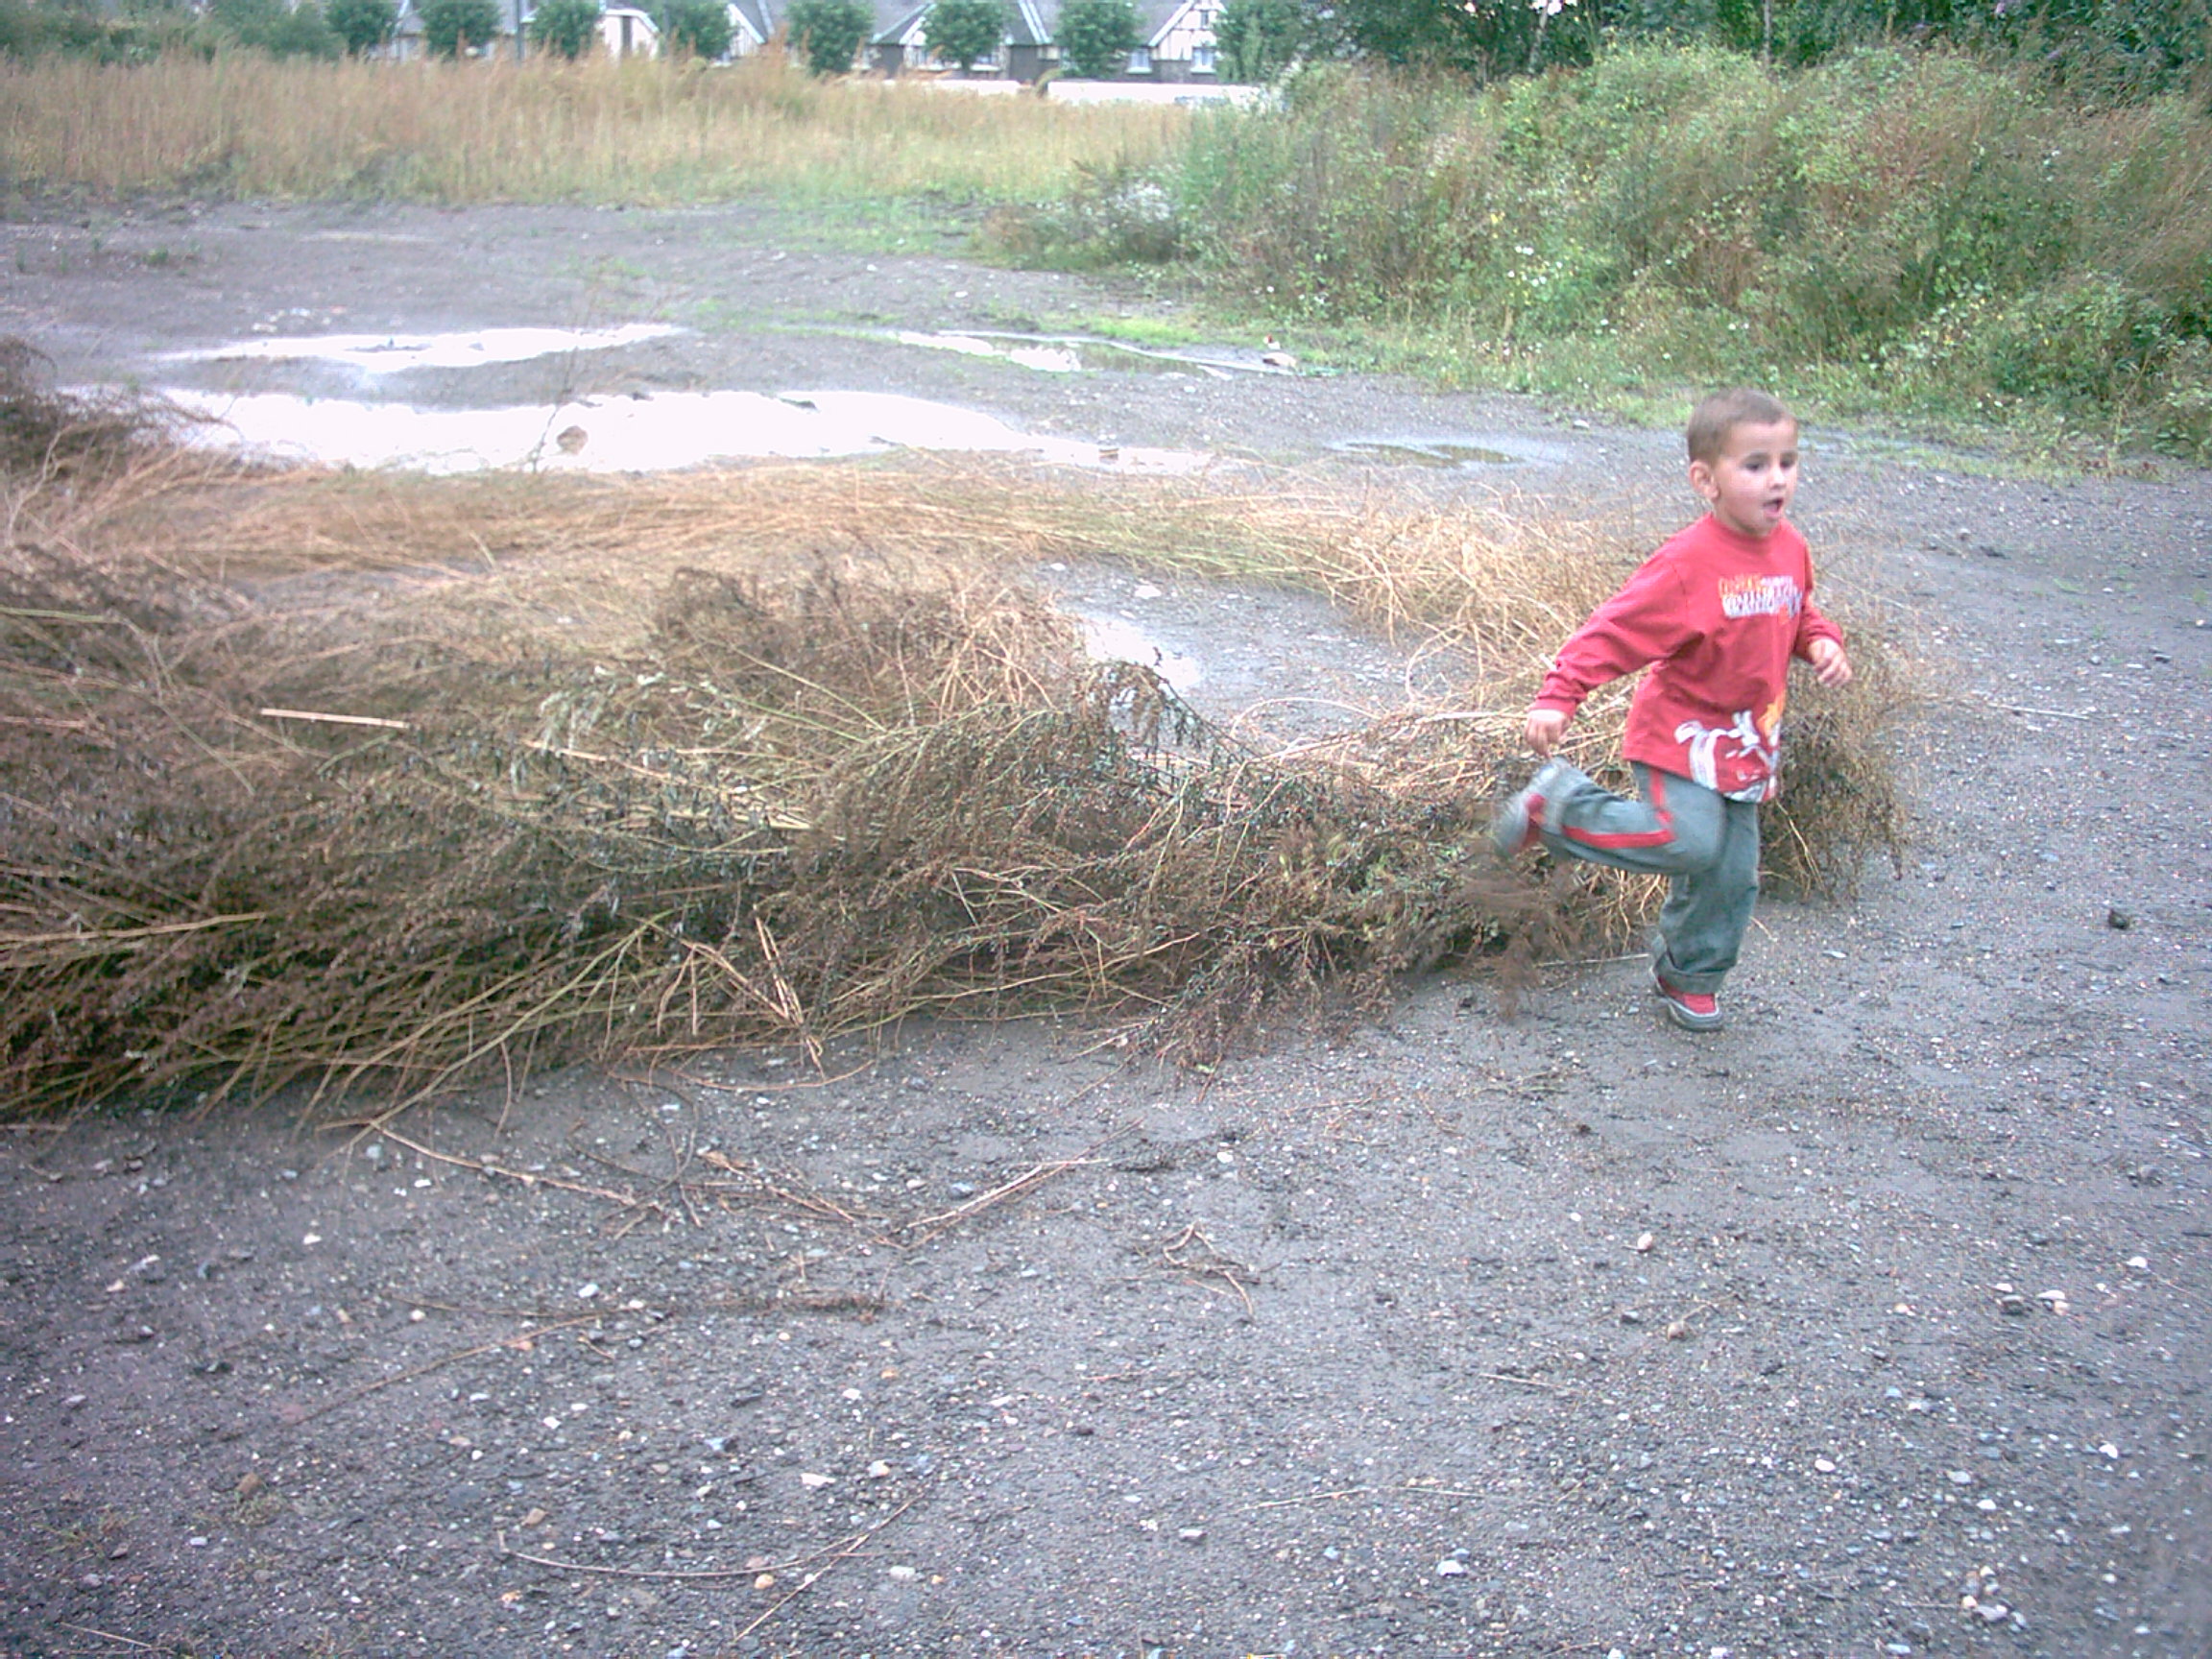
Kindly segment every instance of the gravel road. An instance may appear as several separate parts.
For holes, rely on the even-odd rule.
[[[421,1111],[369,1141],[314,1134],[280,1108],[189,1120],[132,1109],[0,1135],[0,1648],[21,1654],[1162,1655],[2201,1655],[2212,1650],[2212,475],[1999,479],[1846,433],[1815,432],[1799,513],[1837,604],[1915,641],[1935,692],[1908,738],[1918,840],[1901,878],[1875,871],[1850,905],[1765,904],[1719,1036],[1663,1025],[1637,959],[1555,966],[1509,1021],[1488,991],[1438,977],[1342,1043],[1295,1032],[1205,1078],[1158,1074],[1076,1022],[914,1029],[810,1073],[777,1052],[732,1053],[679,1078],[572,1072]],[[983,410],[1018,432],[1283,464],[1379,498],[1504,489],[1684,518],[1673,439],[1378,379],[1261,372],[1258,341],[1224,340],[1194,363],[1040,369],[897,333],[1044,334],[1148,301],[1071,277],[982,270],[937,250],[858,256],[767,213],[179,205],[95,214],[22,208],[0,228],[0,332],[30,338],[73,380],[359,397],[345,365],[161,355],[300,334],[677,325],[630,348],[382,375],[417,408],[832,389]],[[1214,668],[1217,713],[1263,698],[1388,700],[1397,656],[1319,609],[1265,595],[1225,635],[1221,592],[1102,570],[1066,573],[1079,602]]]

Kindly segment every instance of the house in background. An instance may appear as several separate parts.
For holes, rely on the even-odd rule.
[[[781,6],[772,8],[770,0],[728,0],[727,11],[732,27],[730,57],[733,59],[748,57],[759,51],[769,43],[780,24]]]
[[[891,76],[934,66],[926,42],[926,24],[932,6],[926,3],[916,5],[913,0],[876,0],[874,27],[862,49],[864,67]]]
[[[1211,83],[1217,79],[1214,26],[1224,0],[1136,0],[1140,43],[1111,81],[1158,84]],[[1007,0],[1008,25],[997,54],[974,65],[974,76],[1032,84],[1064,70],[1063,53],[1055,38],[1063,0]],[[931,0],[874,0],[874,29],[863,44],[855,68],[890,76],[949,71],[929,53],[926,34]],[[650,12],[637,5],[611,5],[602,13],[599,29],[603,48],[612,56],[659,55],[661,31]],[[732,30],[731,58],[743,58],[757,52],[776,38],[788,0],[726,0]],[[525,36],[539,0],[500,0],[504,27],[486,56],[517,57],[517,35]],[[386,55],[405,60],[425,57],[417,0],[401,0],[400,16]]]
[[[655,57],[660,53],[660,26],[650,13],[639,8],[625,6],[603,7],[599,23],[599,33],[603,47],[612,55],[618,57],[637,55]]]
[[[637,6],[613,5],[604,7],[598,25],[602,48],[613,56],[659,55],[660,28],[648,11]],[[528,25],[538,9],[538,0],[499,0],[501,18],[499,36],[479,55],[489,58],[517,59],[522,56],[517,39],[527,41]],[[399,0],[399,15],[383,56],[404,61],[420,60],[427,56],[417,0]],[[733,15],[739,7],[731,5]]]
[[[1160,83],[1211,82],[1217,76],[1214,26],[1223,0],[1137,0],[1140,44],[1114,79]],[[1061,49],[1055,40],[1062,0],[1009,0],[1009,25],[997,55],[974,65],[974,73],[1033,83],[1064,68]],[[888,75],[947,68],[929,54],[926,44],[929,0],[876,0],[877,28],[864,50],[866,67]]]
[[[1214,81],[1217,78],[1215,23],[1221,11],[1221,0],[1158,0],[1148,5],[1139,3],[1140,33],[1143,42],[1132,55],[1122,79],[1148,79],[1158,82]]]

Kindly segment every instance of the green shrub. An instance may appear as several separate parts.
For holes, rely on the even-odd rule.
[[[1061,12],[1057,35],[1070,74],[1075,78],[1093,80],[1116,78],[1126,65],[1128,57],[1142,42],[1135,9],[1130,0],[1068,0]]]
[[[1261,84],[1271,82],[1303,58],[1326,55],[1334,42],[1334,16],[1294,0],[1228,0],[1216,16],[1214,29],[1218,49],[1217,70],[1222,81],[1239,84]]]
[[[785,15],[787,37],[816,76],[850,73],[873,24],[873,14],[861,0],[794,0]]]
[[[1469,91],[1463,84],[1324,65],[1292,78],[1280,111],[1197,124],[1168,184],[1194,251],[1216,287],[1265,315],[1346,321],[1417,340],[1454,373],[1540,385],[1545,358],[1582,365],[1574,383],[1740,376],[1819,387],[1839,399],[1972,415],[2024,405],[2073,415],[2092,408],[2186,447],[2201,424],[2202,360],[2187,343],[2212,335],[2212,119],[2181,96],[2098,113],[2048,97],[2028,74],[1951,53],[1887,49],[1844,55],[1803,73],[1775,72],[1721,49],[1644,46],[1611,51],[1589,69]]]
[[[926,47],[942,60],[966,74],[975,62],[994,59],[1007,32],[1008,12],[1001,0],[934,0],[925,24]]]
[[[601,15],[600,0],[542,0],[529,19],[528,36],[531,46],[572,61],[588,54],[596,38]]]
[[[343,50],[343,41],[328,26],[320,8],[309,0],[294,9],[279,0],[213,0],[206,16],[227,42],[281,57],[337,58]]]
[[[729,56],[734,36],[727,6],[720,0],[669,0],[657,14],[662,40],[667,50],[711,62]]]
[[[1163,264],[1188,253],[1185,219],[1170,189],[1154,172],[1122,163],[1104,167],[1079,166],[1079,182],[1064,201],[998,212],[988,223],[984,240],[995,253],[1017,264],[1079,269],[1133,264]]]
[[[325,12],[326,20],[349,53],[357,56],[364,55],[381,45],[391,37],[398,20],[396,0],[330,0]]]
[[[421,0],[419,9],[426,50],[437,56],[452,59],[492,45],[497,38],[503,22],[497,0]]]

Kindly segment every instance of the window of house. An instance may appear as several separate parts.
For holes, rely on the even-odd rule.
[[[1149,74],[1152,69],[1152,57],[1149,48],[1140,47],[1131,52],[1128,64],[1129,72],[1133,74]]]
[[[1191,60],[1194,73],[1214,73],[1216,66],[1216,47],[1212,44],[1200,44],[1193,48]]]

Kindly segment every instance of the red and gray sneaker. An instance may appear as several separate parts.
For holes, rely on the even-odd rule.
[[[1708,1032],[1720,1029],[1725,1022],[1714,995],[1681,990],[1670,984],[1663,976],[1655,960],[1652,969],[1653,986],[1662,1002],[1669,1019],[1679,1027],[1695,1032]]]
[[[1540,845],[1540,831],[1548,802],[1568,770],[1564,761],[1554,759],[1545,762],[1526,787],[1509,799],[1500,810],[1491,827],[1491,840],[1500,858],[1509,861],[1523,852]]]

